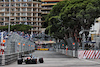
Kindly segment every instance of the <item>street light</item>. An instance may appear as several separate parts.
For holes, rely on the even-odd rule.
[[[10,32],[10,19],[11,7],[11,0],[9,0],[9,20],[8,31],[8,35]]]

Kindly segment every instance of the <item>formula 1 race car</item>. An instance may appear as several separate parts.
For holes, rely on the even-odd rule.
[[[44,62],[43,58],[39,58],[31,55],[25,55],[20,58],[18,58],[17,62],[18,64],[22,64],[24,62],[27,64],[37,64],[39,61],[39,63],[43,63]]]

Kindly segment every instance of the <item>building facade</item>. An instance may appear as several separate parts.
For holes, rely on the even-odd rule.
[[[42,10],[42,15],[46,15],[50,13],[50,11],[54,5],[55,5],[59,2],[64,0],[41,0],[42,4],[41,5],[42,7],[41,12]]]
[[[41,17],[42,19],[41,14],[41,2],[38,0],[0,0],[0,26],[2,26],[9,25],[9,21],[11,26],[12,25],[21,24],[30,25],[34,27],[31,29],[32,34],[33,33],[39,33],[41,30],[41,22],[42,24]]]
[[[55,5],[59,2],[64,0],[41,0],[42,5],[41,3],[42,10],[41,8],[42,13],[41,16],[42,14],[42,19],[43,23],[42,24],[44,28],[47,27],[48,23],[45,22],[45,16],[50,13],[50,11],[54,5]]]

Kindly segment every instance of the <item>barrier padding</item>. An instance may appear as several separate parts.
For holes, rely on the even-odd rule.
[[[37,48],[37,50],[44,51],[48,51],[50,49],[48,48]]]

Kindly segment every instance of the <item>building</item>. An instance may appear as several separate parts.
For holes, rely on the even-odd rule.
[[[41,12],[42,10],[42,15],[45,15],[46,13],[46,15],[50,13],[50,9],[51,10],[53,6],[57,4],[57,2],[62,1],[64,0],[41,0],[42,4],[41,5],[42,7]]]
[[[41,8],[42,14],[42,19],[43,23],[42,24],[44,28],[47,26],[47,22],[46,24],[44,20],[46,19],[44,17],[48,14],[51,12],[50,11],[54,5],[55,5],[60,1],[64,1],[62,0],[41,0],[42,4],[41,3],[42,10]]]
[[[42,24],[41,17],[42,19],[41,14],[41,2],[38,0],[0,0],[0,26],[4,26],[9,24],[10,21],[10,25],[21,24],[30,25],[34,27],[31,29],[32,34],[33,33],[39,33],[41,30],[41,22]]]
[[[100,34],[100,17],[96,19],[94,23],[94,26],[93,24],[90,30],[91,31],[93,31],[89,33],[91,34],[95,34],[99,36]]]
[[[89,37],[91,37],[91,42],[93,42],[94,42],[95,48],[96,49],[100,49],[100,17],[98,18],[94,21],[94,23],[91,28],[89,32]],[[92,43],[92,44],[93,44],[93,43]]]

